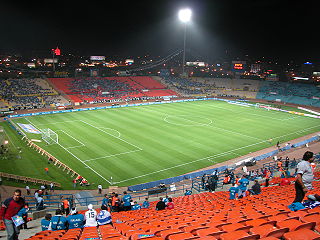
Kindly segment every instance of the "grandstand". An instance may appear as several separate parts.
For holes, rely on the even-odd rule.
[[[320,89],[314,85],[309,84],[297,83],[279,82],[265,81],[261,86],[257,95],[257,98],[269,101],[277,101],[297,104],[300,105],[307,105],[316,107],[320,107],[320,98],[319,100],[320,93]]]
[[[278,240],[276,239],[295,240],[309,240],[320,239],[320,217],[320,208],[316,207],[312,209],[306,208],[295,212],[288,209],[288,206],[294,197],[294,188],[293,184],[282,186],[274,185],[274,186],[262,188],[262,194],[255,196],[250,196],[237,200],[229,200],[229,194],[226,190],[214,193],[208,192],[186,196],[173,197],[173,201],[175,205],[174,209],[158,211],[155,210],[156,201],[151,202],[150,208],[146,209],[116,212],[112,212],[113,225],[104,225],[97,227],[92,227],[55,231],[39,231],[35,234],[27,239],[33,240],[48,239],[122,239],[130,240],[139,239],[163,239],[172,240],[195,239],[238,240],[259,239]],[[308,193],[312,194],[319,193],[320,187],[320,181],[315,181],[313,190]],[[274,178],[273,183],[279,183],[278,179]],[[319,179],[320,174],[316,171],[316,178]],[[84,214],[85,210],[81,210],[80,213]]]
[[[0,107],[3,108],[17,109],[34,108],[43,108],[52,104],[57,105],[63,105],[68,102],[65,98],[58,93],[45,79],[38,78],[30,79],[10,79],[0,80],[1,87],[0,90]]]
[[[81,78],[77,79],[65,78],[62,79],[58,78],[53,78],[48,80],[58,89],[65,94],[74,102],[94,102],[117,101],[129,100],[133,98],[155,97],[172,96],[178,95],[177,93],[169,89],[168,89],[159,82],[150,77],[106,77],[104,78],[100,77],[98,78]]]
[[[222,96],[234,97],[255,99],[258,91],[259,91],[260,81],[256,80],[242,79],[220,78],[203,78],[197,77],[187,78],[171,77],[167,77],[163,80],[169,87],[177,89],[181,95],[195,96],[200,95],[205,96],[209,96],[208,95],[221,97]]]

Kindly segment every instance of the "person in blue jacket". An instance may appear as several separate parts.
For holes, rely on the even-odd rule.
[[[44,219],[41,220],[41,223],[42,231],[48,230],[52,216],[51,214],[46,214]]]
[[[123,193],[124,195],[122,199],[123,203],[123,207],[124,211],[128,211],[131,210],[131,204],[130,202],[132,199],[131,195],[129,194],[125,191]]]
[[[69,229],[79,228],[83,228],[84,226],[84,215],[82,214],[78,214],[78,210],[77,212],[76,208],[72,208],[70,214],[67,218],[68,226],[69,224]]]
[[[235,183],[234,184],[233,182],[232,187],[231,186],[229,190],[230,196],[229,194],[229,199],[234,200],[232,199],[236,199],[236,194],[237,194],[239,190]]]
[[[51,218],[50,224],[48,230],[56,231],[57,230],[63,230],[67,229],[67,221],[66,217],[63,216],[62,213],[61,209],[57,209],[56,211],[56,215]]]
[[[243,175],[241,179],[240,181],[239,179],[239,185],[240,183],[239,187],[238,198],[241,198],[246,196],[246,194],[247,188],[249,184],[249,180],[247,179],[245,175]]]
[[[133,207],[132,205],[132,210],[140,210],[141,208],[140,204],[138,204],[135,200]]]
[[[145,200],[142,205],[142,208],[149,208],[150,206],[150,202],[149,204],[148,198],[145,198]]]

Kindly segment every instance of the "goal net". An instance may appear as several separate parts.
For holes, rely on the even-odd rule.
[[[54,131],[49,128],[47,129],[43,129],[41,130],[42,134],[42,138],[46,143],[51,145],[52,144],[58,144],[58,134],[54,132]]]

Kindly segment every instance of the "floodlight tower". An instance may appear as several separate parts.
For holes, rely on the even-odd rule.
[[[192,11],[189,9],[181,9],[178,14],[178,16],[181,22],[184,23],[184,38],[183,53],[183,57],[182,72],[182,76],[185,76],[185,61],[186,43],[186,39],[187,23],[190,22],[192,14]]]

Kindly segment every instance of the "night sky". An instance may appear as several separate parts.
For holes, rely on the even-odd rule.
[[[317,1],[258,0],[166,0],[96,1],[66,1],[5,1],[0,2],[1,26],[0,51],[15,51],[25,54],[29,54],[35,51],[50,52],[50,48],[60,47],[63,53],[72,53],[86,55],[113,55],[134,56],[148,54],[165,56],[183,47],[183,24],[179,22],[177,15],[178,10],[184,7],[189,7],[193,12],[192,20],[187,29],[187,47],[191,55],[211,59],[228,56],[235,57],[242,57],[246,55],[253,57],[262,57],[284,60],[303,60],[319,61],[319,9],[316,5]]]

